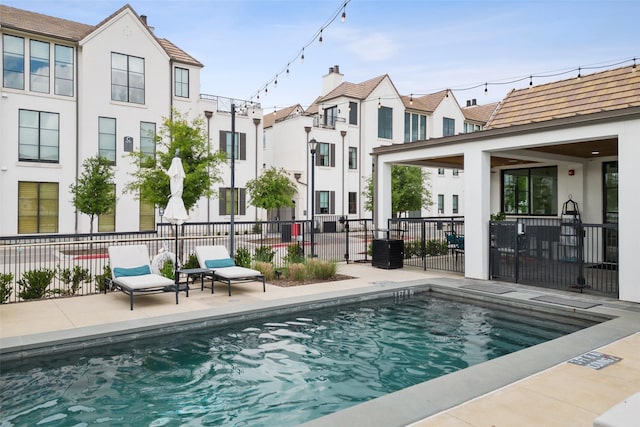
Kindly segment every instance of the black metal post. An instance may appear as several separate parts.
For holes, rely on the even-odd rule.
[[[315,256],[315,191],[315,161],[316,147],[317,141],[313,139],[309,141],[311,157],[311,218],[311,234],[310,238],[311,250],[311,257],[314,258]]]
[[[232,260],[234,256],[235,225],[234,223],[235,215],[235,156],[236,152],[235,147],[236,138],[235,131],[235,105],[232,101],[231,108],[231,197],[230,231],[230,246],[229,250]]]

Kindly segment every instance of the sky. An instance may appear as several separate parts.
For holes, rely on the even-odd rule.
[[[474,97],[479,104],[500,101],[511,89],[529,87],[530,75],[534,85],[577,76],[579,66],[581,75],[630,64],[635,56],[640,66],[640,37],[637,30],[640,5],[639,0],[525,0],[521,1],[401,0],[127,0],[139,15],[146,15],[157,36],[169,40],[204,64],[201,74],[201,93],[255,101],[258,93],[264,112],[297,104],[307,107],[322,93],[322,78],[332,66],[338,64],[346,82],[359,83],[387,73],[400,94],[418,96],[450,88],[461,105]],[[92,25],[97,24],[126,4],[126,0],[0,0],[2,4]],[[339,18],[343,11],[347,14],[344,22]],[[321,28],[323,43],[317,41]],[[300,59],[303,46],[305,61]]]

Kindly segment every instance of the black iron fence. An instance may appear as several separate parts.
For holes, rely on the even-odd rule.
[[[15,302],[30,298],[94,294],[104,289],[104,276],[109,274],[107,248],[112,245],[147,244],[152,258],[162,251],[177,253],[180,263],[185,264],[198,245],[222,245],[230,249],[233,238],[234,252],[245,251],[253,258],[270,259],[276,268],[283,266],[295,256],[311,257],[311,221],[259,221],[255,222],[234,222],[234,236],[230,236],[230,223],[186,223],[177,227],[167,223],[158,224],[157,231],[149,232],[80,234],[68,235],[39,235],[0,237],[0,256],[2,263],[0,270],[0,298],[4,289],[9,294],[5,302]],[[323,216],[314,229],[314,256],[324,260],[355,262],[367,262],[370,257],[372,219],[351,219]],[[25,297],[20,296],[28,282],[36,287],[49,276],[51,281],[45,286]]]
[[[512,221],[498,221],[490,223],[490,277],[495,279],[539,286],[562,289],[572,288],[579,290],[618,296],[617,224],[586,224],[578,220],[567,223],[555,218],[545,219],[524,218]]]
[[[394,218],[388,220],[388,230],[396,230],[395,235],[404,240],[404,265],[416,266],[425,269],[433,269],[453,272],[464,273],[465,254],[464,245],[464,217],[457,216],[449,217],[421,218]]]

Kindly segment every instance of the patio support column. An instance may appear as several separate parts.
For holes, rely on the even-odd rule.
[[[618,263],[619,285],[619,299],[627,301],[640,302],[640,283],[638,279],[638,244],[640,233],[640,222],[637,217],[640,210],[640,200],[637,187],[638,177],[638,159],[640,159],[640,118],[624,127],[621,127],[618,136],[618,207],[619,211],[618,226]]]
[[[374,182],[373,213],[373,218],[374,228],[378,229],[387,227],[387,220],[392,216],[391,189],[391,163],[385,163],[380,161],[378,155],[373,155],[373,169],[372,174]]]
[[[488,224],[490,216],[490,179],[491,169],[490,160],[491,156],[488,152],[484,152],[471,146],[465,150],[464,159],[464,181],[465,253],[465,277],[484,280],[489,278],[489,228]]]

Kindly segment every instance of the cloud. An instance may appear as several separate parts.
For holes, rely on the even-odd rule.
[[[383,61],[392,59],[398,50],[398,46],[386,35],[382,33],[374,33],[363,37],[353,37],[347,44],[347,50],[351,52],[361,59],[367,61]]]

